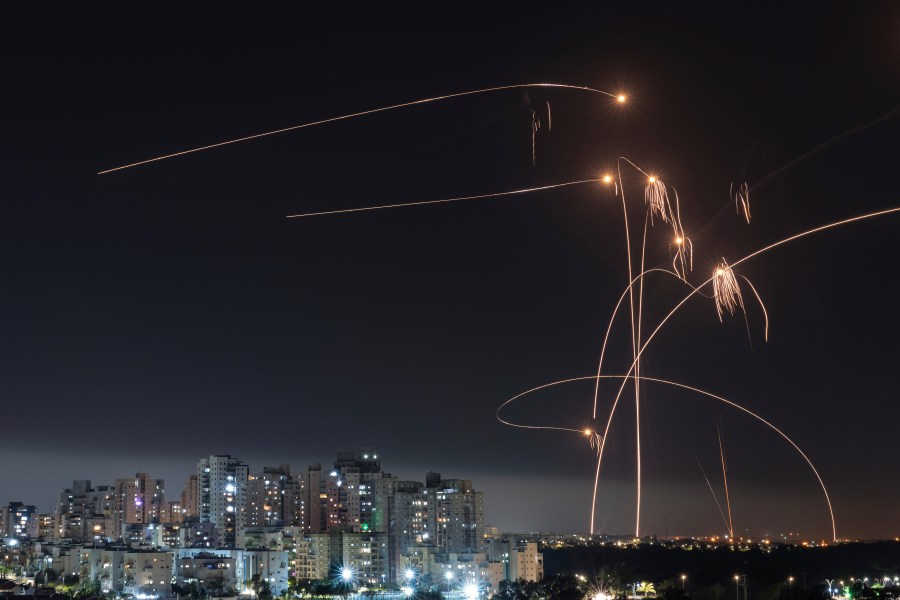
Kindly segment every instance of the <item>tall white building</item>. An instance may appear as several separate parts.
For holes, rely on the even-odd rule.
[[[239,512],[243,504],[243,489],[249,475],[249,467],[237,458],[229,455],[212,455],[199,461],[197,467],[198,500],[200,521],[214,524],[217,530],[220,543],[227,547],[235,547],[238,539]]]

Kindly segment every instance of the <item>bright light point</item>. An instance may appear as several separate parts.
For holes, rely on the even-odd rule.
[[[410,597],[413,595],[414,591],[410,586],[403,586],[401,590],[405,597]]]
[[[409,580],[413,579],[415,575],[414,571],[411,569],[407,569],[405,572],[405,577],[408,581]]]
[[[682,245],[683,243],[683,238],[679,236],[675,238],[675,243],[678,245]]]
[[[649,176],[648,180],[650,184],[651,183],[655,183],[657,180],[656,176]]]
[[[716,276],[722,276],[724,273],[724,269],[721,268],[717,268],[715,272]]]
[[[341,569],[340,573],[342,581],[346,582],[350,581],[353,577],[353,571],[349,567],[345,567]]]
[[[617,96],[617,101],[620,103],[624,103],[626,100],[626,96],[623,94],[621,94]]]
[[[604,175],[602,179],[602,180],[604,183],[608,183],[612,182],[612,176],[610,175]]]
[[[478,597],[478,592],[479,592],[477,584],[473,583],[469,583],[464,586],[464,592],[465,597],[469,600],[473,600]]]
[[[585,429],[583,432],[583,433],[585,436],[589,436],[592,434],[592,430],[588,429]]]

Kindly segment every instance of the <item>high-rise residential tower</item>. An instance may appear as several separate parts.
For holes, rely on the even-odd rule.
[[[238,458],[227,455],[212,455],[199,461],[197,467],[198,502],[200,522],[209,522],[215,525],[220,543],[227,547],[236,547],[237,541],[239,511],[243,503],[243,489],[249,475],[249,467]]]

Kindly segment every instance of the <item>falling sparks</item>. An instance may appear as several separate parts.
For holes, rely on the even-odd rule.
[[[532,156],[533,166],[536,165],[536,135],[541,126],[541,123],[534,110],[531,110],[532,123],[531,127],[532,135]]]
[[[729,191],[735,202],[735,207],[738,214],[742,214],[749,225],[751,219],[750,210],[749,188],[747,182],[742,182],[735,190],[733,182],[731,185]]]
[[[658,177],[649,175],[644,192],[645,203],[649,208],[651,223],[654,216],[658,217],[665,223],[669,223],[674,221],[667,193],[666,187]]]
[[[723,258],[721,262],[715,269],[713,279],[713,294],[718,316],[721,323],[726,310],[730,315],[734,315],[735,309],[740,308],[743,312],[744,308],[743,300],[739,284],[732,269]]]

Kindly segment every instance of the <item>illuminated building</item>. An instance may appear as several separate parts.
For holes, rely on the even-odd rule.
[[[433,542],[442,552],[467,553],[484,552],[484,524],[483,493],[475,491],[470,480],[456,479],[442,480],[439,473],[428,473],[426,477],[426,486],[424,493],[430,509],[427,515],[427,531],[434,532],[429,536],[437,536]]]
[[[301,477],[296,477],[291,474],[289,465],[285,464],[276,467],[266,467],[261,474],[250,476],[244,485],[243,502],[241,509],[241,518],[240,529],[259,527],[292,526],[303,526],[306,521],[305,507],[306,503],[305,480]]]
[[[71,488],[64,489],[61,493],[55,516],[56,526],[53,535],[49,538],[54,540],[67,539],[77,542],[98,539],[102,532],[102,537],[119,537],[121,528],[116,526],[117,503],[113,487],[104,485],[92,486],[90,480],[74,480]],[[99,530],[94,528],[99,524]]]
[[[243,486],[248,479],[249,467],[238,459],[227,455],[212,455],[199,461],[197,467],[198,502],[200,522],[208,522],[214,524],[218,533],[220,543],[227,547],[236,547],[239,512],[242,503]]]
[[[517,542],[510,540],[506,541],[498,539],[493,539],[487,542],[487,555],[490,561],[501,562],[503,569],[502,575],[504,580],[515,581],[523,580],[530,582],[542,581],[544,574],[543,555],[538,550],[537,542]]]
[[[37,511],[34,505],[26,505],[21,502],[10,502],[7,506],[0,509],[0,525],[5,537],[17,538],[21,539],[26,538],[30,522],[37,519]]]
[[[117,479],[114,488],[115,507],[113,529],[117,537],[123,535],[127,525],[145,525],[159,520],[164,498],[164,481],[160,479],[151,479],[147,473],[138,473],[132,478]]]
[[[191,474],[187,479],[184,486],[181,497],[181,505],[183,512],[185,518],[199,517],[199,497],[198,478],[197,474]]]

